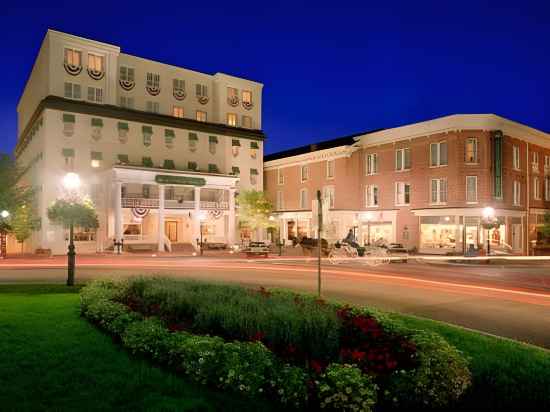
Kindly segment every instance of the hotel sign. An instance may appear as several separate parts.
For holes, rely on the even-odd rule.
[[[155,181],[160,184],[182,185],[201,186],[205,186],[206,182],[204,178],[198,177],[181,176],[163,175],[155,175]]]

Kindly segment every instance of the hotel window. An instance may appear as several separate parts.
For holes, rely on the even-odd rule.
[[[477,203],[478,199],[477,198],[477,176],[466,176],[466,202],[469,203]]]
[[[100,118],[92,118],[91,120],[92,138],[96,141],[100,140],[101,138],[101,134],[103,126],[103,120]]]
[[[465,144],[465,162],[467,163],[474,164],[478,163],[478,139],[476,138],[467,138]]]
[[[172,149],[174,145],[175,134],[174,130],[170,129],[165,129],[165,146],[170,149]]]
[[[100,73],[103,72],[103,57],[101,56],[96,55],[92,54],[88,54],[88,69],[92,71]]]
[[[535,200],[541,200],[540,180],[536,175],[533,180],[533,196]]]
[[[100,152],[91,151],[91,167],[93,168],[97,168],[101,167],[101,163],[103,159],[102,157],[102,153]]]
[[[153,91],[154,92],[160,89],[160,75],[155,73],[152,73],[148,72],[146,78],[146,86],[149,91]]]
[[[550,173],[550,156],[546,155],[544,157],[544,172],[546,173]]]
[[[132,97],[124,96],[120,96],[120,106],[126,108],[130,109],[134,109],[134,98]]]
[[[513,149],[513,169],[518,170],[520,170],[520,153],[519,146],[515,146],[514,144]]]
[[[171,170],[175,169],[175,164],[173,160],[169,159],[165,159],[163,164],[163,168],[166,169],[171,169]]]
[[[335,168],[335,160],[327,160],[326,165],[326,178],[328,179],[332,179],[334,178]]]
[[[184,111],[183,107],[177,106],[173,106],[173,116],[179,118],[183,118],[184,116]]]
[[[378,207],[379,205],[379,190],[378,186],[374,185],[367,185],[365,189],[366,189],[365,193],[366,197],[366,207]]]
[[[309,167],[308,165],[304,165],[300,167],[301,182],[306,182],[309,178]]]
[[[306,189],[301,189],[300,192],[300,209],[307,209],[308,207],[308,190]]]
[[[402,148],[404,149],[400,149],[396,150],[396,159],[395,170],[398,171],[409,170],[411,167],[411,156],[410,149],[408,148]]]
[[[250,182],[252,185],[256,185],[257,184],[258,170],[254,168],[251,168],[250,171]]]
[[[68,82],[64,82],[64,97],[72,99],[80,99],[82,98],[81,93],[81,86],[78,84]]]
[[[229,126],[236,127],[237,125],[237,115],[234,113],[227,113],[227,125]]]
[[[545,199],[546,201],[550,201],[550,176],[545,176]]]
[[[257,142],[253,141],[254,142],[250,142],[250,155],[252,159],[256,159],[259,150],[259,146]]]
[[[247,107],[251,107],[252,105],[252,92],[247,90],[243,90],[242,93],[242,100],[243,106]]]
[[[196,95],[199,99],[199,101],[201,100],[208,99],[208,89],[206,85],[198,84],[196,84]]]
[[[375,153],[371,153],[366,156],[366,174],[368,175],[372,175],[378,173],[378,155]]]
[[[190,132],[188,136],[189,149],[191,152],[195,152],[197,150],[198,138],[198,137],[196,133],[192,133]]]
[[[76,50],[74,49],[66,48],[64,52],[64,63],[71,66],[77,67],[81,66],[81,51]]]
[[[120,143],[126,143],[128,139],[128,135],[129,127],[128,123],[124,122],[118,122],[117,126],[118,132],[118,136]]]
[[[239,101],[238,95],[238,91],[236,88],[228,87],[227,88],[227,100],[228,104],[234,107],[238,105]]]
[[[395,204],[398,206],[409,205],[410,203],[410,183],[396,182],[396,187],[395,185],[396,190],[395,195]]]
[[[433,204],[441,204],[447,202],[447,179],[431,179],[431,195],[430,202]]]
[[[284,183],[284,176],[282,172],[282,169],[278,168],[277,171],[277,179],[278,185],[283,185]]]
[[[144,167],[151,168],[153,167],[153,162],[151,157],[142,157],[142,164]]]
[[[102,88],[88,87],[88,91],[87,96],[88,101],[98,103],[102,103],[103,99],[103,90]]]
[[[218,140],[217,136],[209,136],[209,152],[214,155],[216,153],[217,143],[218,145]]]
[[[245,128],[251,129],[252,127],[252,117],[247,115],[243,115],[242,118],[242,127]]]
[[[207,120],[207,113],[203,111],[197,110],[196,113],[196,120],[202,122],[206,122]]]
[[[74,149],[70,148],[63,148],[62,151],[62,155],[64,159],[65,170],[70,171],[74,171],[74,161],[75,153]]]
[[[147,147],[151,146],[152,142],[152,139],[153,131],[151,126],[142,126],[143,143],[145,147]]]
[[[146,101],[146,111],[152,113],[159,113],[160,108],[159,103],[160,102]]]
[[[330,209],[334,208],[335,202],[335,190],[334,186],[325,186],[323,189],[323,198],[328,200],[328,203]]]
[[[121,82],[134,83],[135,81],[135,72],[134,68],[132,68],[124,66],[120,66],[119,71],[119,79]]]
[[[521,203],[521,183],[518,181],[514,181],[513,184],[513,204],[516,205],[520,205]]]
[[[63,134],[68,137],[72,136],[74,134],[75,120],[75,115],[73,114],[63,113],[62,119],[64,128],[63,129]]]
[[[233,157],[237,157],[239,153],[241,144],[240,145],[240,140],[236,139],[232,139],[232,153]]]
[[[430,167],[444,166],[448,165],[448,146],[446,141],[442,141],[444,142],[432,143],[430,145]]]
[[[277,191],[277,195],[276,206],[277,210],[280,210],[284,209],[284,202],[283,195],[283,191]]]
[[[174,96],[178,99],[182,99],[185,95],[185,81],[182,79],[173,79],[173,90]]]
[[[532,152],[532,171],[536,173],[538,173],[539,169],[539,153],[537,152]]]

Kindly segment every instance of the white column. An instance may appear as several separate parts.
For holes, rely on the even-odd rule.
[[[158,204],[159,202],[158,211],[158,251],[160,252],[164,251],[164,238],[165,234],[164,229],[164,214],[165,194],[164,185],[158,185]]]
[[[227,239],[229,246],[233,246],[235,242],[236,234],[236,227],[235,204],[235,189],[231,189],[228,191],[229,199],[229,208],[228,231],[228,239]]]
[[[115,218],[115,242],[121,242],[123,235],[123,229],[122,206],[122,182],[115,182],[114,200]]]
[[[194,208],[192,224],[193,231],[193,235],[192,244],[197,248],[197,240],[200,236],[200,187],[195,187],[194,194]]]

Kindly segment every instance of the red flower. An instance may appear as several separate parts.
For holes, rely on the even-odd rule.
[[[251,337],[251,341],[262,341],[265,337],[265,333],[260,331],[258,331]]]
[[[311,369],[313,369],[317,374],[321,373],[322,369],[322,368],[321,364],[317,361],[316,360],[312,360],[310,363]]]
[[[362,361],[365,357],[366,353],[358,350],[353,350],[351,353],[351,357],[354,361],[358,362]]]

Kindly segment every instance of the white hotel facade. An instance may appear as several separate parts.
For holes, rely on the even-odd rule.
[[[125,245],[138,249],[166,251],[195,246],[201,230],[208,241],[230,245],[254,234],[238,229],[234,197],[239,190],[263,188],[262,84],[220,73],[210,75],[121,53],[120,47],[48,30],[17,107],[18,119],[18,140],[15,152],[18,163],[25,169],[24,181],[37,188],[36,208],[42,225],[24,245],[24,251],[33,252],[39,249],[49,249],[55,254],[66,253],[67,234],[64,229],[51,223],[47,216],[47,207],[63,194],[62,179],[69,172],[78,173],[82,183],[81,192],[94,202],[99,216],[99,229],[92,232],[76,229],[77,249],[80,253],[102,251],[111,247],[115,241],[124,239]]]

